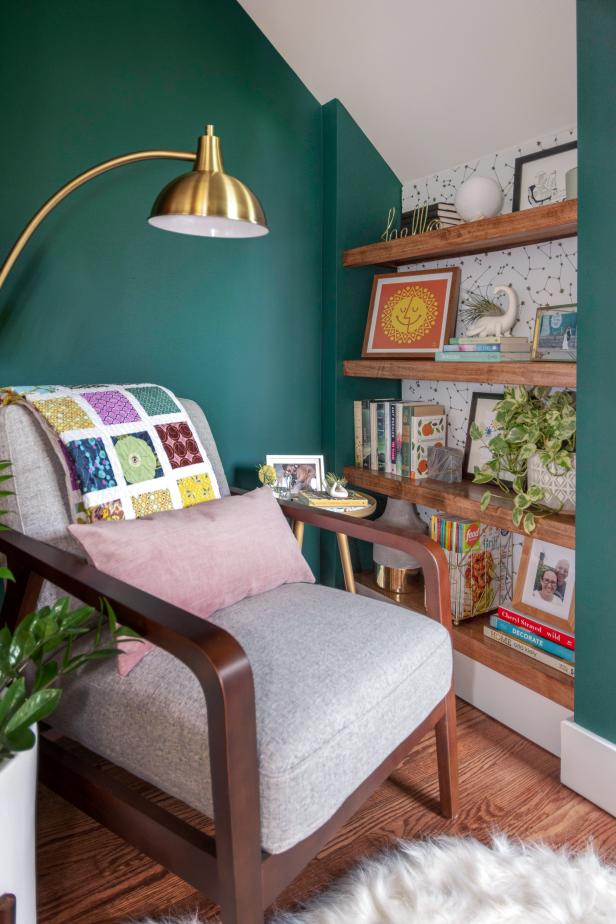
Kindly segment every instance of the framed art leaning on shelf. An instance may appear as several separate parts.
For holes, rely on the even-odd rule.
[[[460,282],[460,269],[456,267],[439,269],[375,275],[374,279],[362,352],[363,358],[419,358],[434,359],[435,353],[443,348],[453,331],[458,302]]]
[[[540,539],[525,539],[513,599],[513,607],[520,612],[539,619],[557,628],[574,631],[575,550],[558,546]]]

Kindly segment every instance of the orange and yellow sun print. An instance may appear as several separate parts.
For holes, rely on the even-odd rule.
[[[396,343],[408,345],[415,344],[424,338],[434,326],[438,315],[438,302],[433,292],[425,286],[419,285],[409,285],[401,289],[389,298],[383,310],[381,318],[381,326],[388,339]]]

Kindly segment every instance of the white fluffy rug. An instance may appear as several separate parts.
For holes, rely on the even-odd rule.
[[[363,862],[350,874],[296,913],[275,915],[268,924],[616,924],[616,868],[605,865],[591,848],[578,853],[536,845],[513,842],[499,835],[489,848],[473,839],[441,838],[430,841],[401,843],[397,849],[385,852]],[[147,920],[142,924],[199,924],[199,918]]]

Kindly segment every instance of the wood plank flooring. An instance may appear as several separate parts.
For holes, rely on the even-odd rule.
[[[579,849],[592,837],[600,854],[616,863],[616,820],[559,784],[559,762],[555,757],[466,704],[458,702],[460,760],[461,812],[455,823],[439,817],[434,736],[430,735],[278,900],[284,908],[327,886],[352,866],[359,857],[374,852],[398,838],[419,838],[439,834],[472,835],[486,842],[494,829],[527,839],[540,838],[553,845],[567,844]],[[204,922],[216,915],[216,909],[176,877],[168,873],[43,787],[39,788],[38,837],[39,924],[103,924],[119,924],[133,918],[198,910]]]

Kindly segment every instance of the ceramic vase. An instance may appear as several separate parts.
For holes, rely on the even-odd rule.
[[[500,213],[503,203],[503,193],[499,184],[492,178],[477,176],[472,176],[462,184],[455,196],[455,208],[464,221],[473,221],[481,219],[494,217]]]
[[[16,754],[9,760],[0,763],[0,896],[6,893],[16,895],[16,924],[36,924],[35,820],[38,741],[33,749]]]
[[[374,543],[373,550],[373,558],[377,582],[381,587],[402,593],[409,580],[420,568],[419,562],[411,555]],[[428,530],[426,525],[419,517],[415,505],[408,501],[394,498],[388,498],[384,512],[377,522],[383,525],[404,529],[411,533],[419,533],[426,534]]]
[[[529,458],[527,474],[528,487],[535,485],[544,489],[544,498],[542,503],[549,507],[566,512],[574,512],[576,507],[576,469],[575,454],[571,456],[572,467],[570,472],[559,466],[552,466],[548,469],[541,461],[537,454]]]

